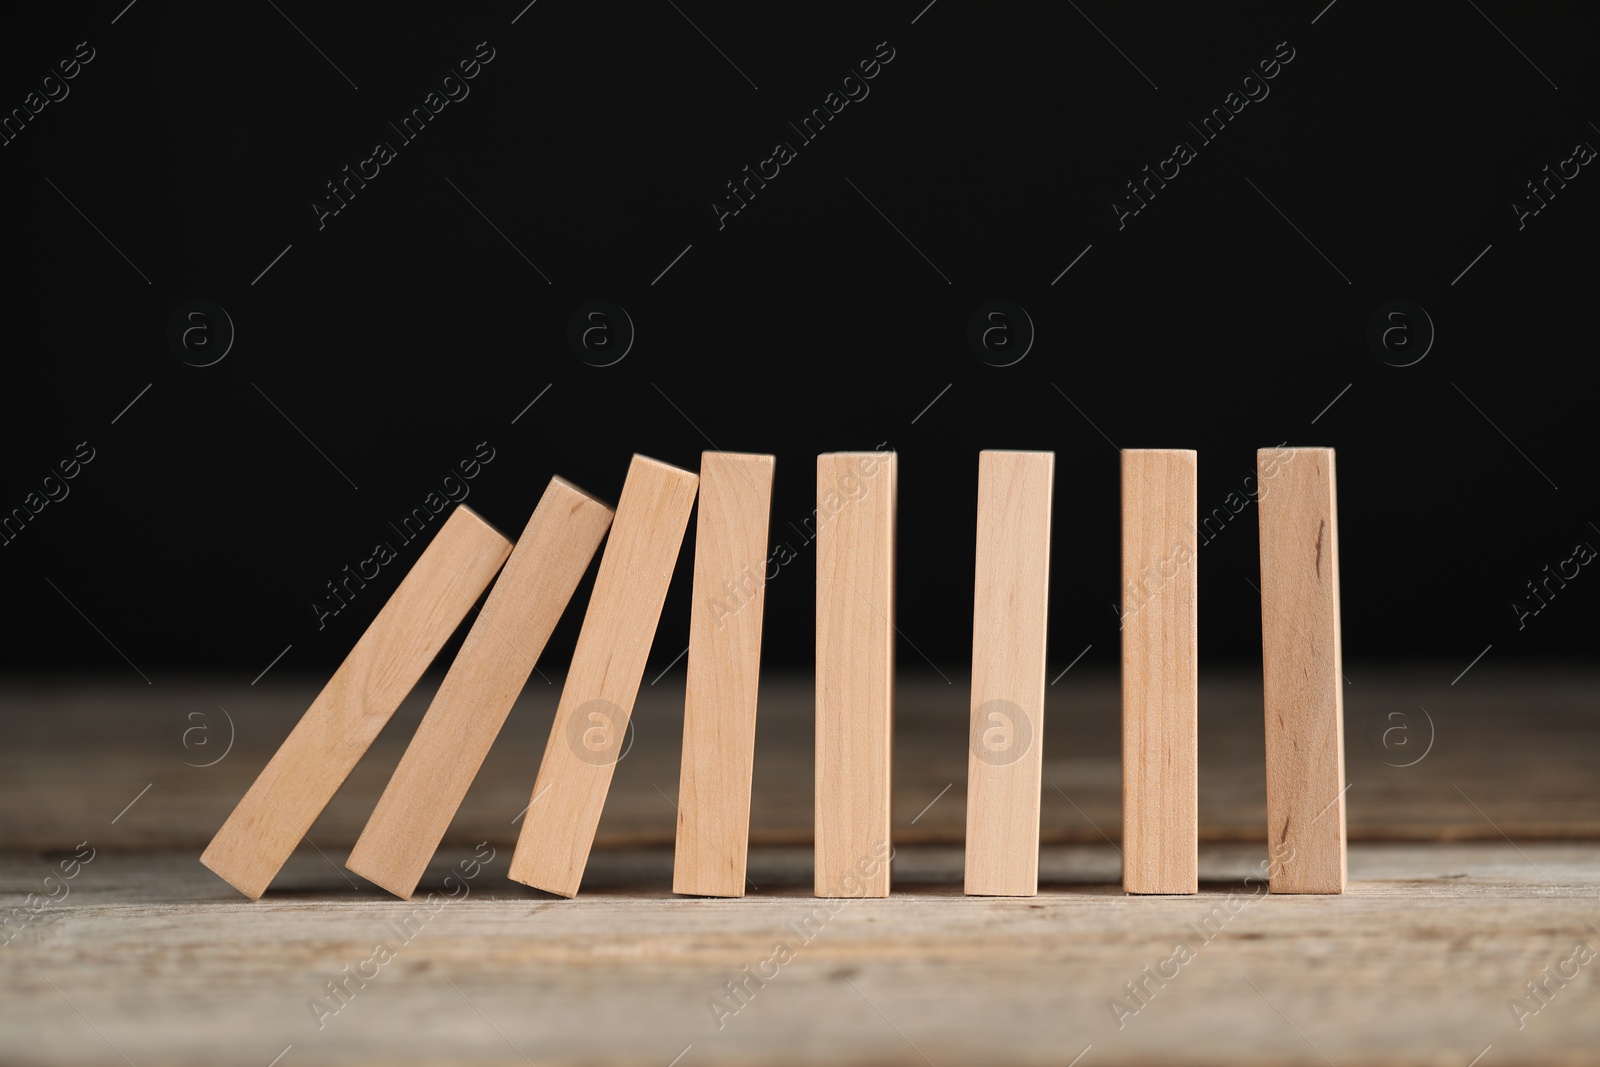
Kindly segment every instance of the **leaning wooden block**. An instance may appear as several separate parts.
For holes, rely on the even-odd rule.
[[[612,521],[612,509],[557,476],[548,485],[345,865],[351,870],[403,899],[411,896]]]
[[[1346,885],[1346,833],[1341,650],[1334,452],[1331,448],[1260,449],[1258,457],[1267,809],[1272,864],[1268,875],[1272,893],[1338,894]]]
[[[540,768],[509,871],[511,879],[569,898],[577,893],[640,683],[697,489],[697,475],[636,454],[632,460]]]
[[[701,459],[696,546],[673,887],[674,893],[728,897],[744,895],[768,535],[774,456],[708,452]]]
[[[1193,450],[1125,450],[1122,454],[1122,593],[1121,602],[1123,711],[1124,891],[1142,894],[1189,894],[1198,892],[1197,739],[1197,552],[1195,541],[1197,509],[1196,454]]]
[[[896,457],[892,452],[822,454],[818,456],[815,798],[814,893],[820,897],[885,897],[890,890],[891,760],[893,710]]]
[[[1049,452],[984,451],[980,453],[974,610],[974,626],[965,871],[965,893],[975,895],[1032,896],[1037,888],[1050,541],[1054,454]]]
[[[259,898],[344,780],[495,575],[512,547],[509,542],[468,507],[455,509],[201,855],[201,862],[251,899]]]

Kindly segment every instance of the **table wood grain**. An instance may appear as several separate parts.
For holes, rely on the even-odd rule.
[[[0,683],[0,909],[40,908],[0,949],[0,1063],[181,1064],[513,1064],[837,1064],[1171,1064],[1448,1064],[1591,1063],[1600,1037],[1595,962],[1537,1003],[1524,984],[1570,967],[1578,943],[1600,951],[1600,739],[1594,674],[1477,669],[1453,687],[1451,665],[1346,666],[1350,889],[1339,897],[1263,897],[1257,878],[1267,854],[1259,674],[1203,673],[1200,688],[1200,893],[1193,897],[1127,897],[1120,891],[1118,697],[1115,679],[1075,668],[1047,691],[1039,896],[971,899],[961,892],[969,680],[902,676],[897,688],[894,893],[886,899],[816,900],[811,894],[811,680],[775,677],[763,684],[752,807],[750,886],[744,899],[692,899],[671,894],[682,668],[643,688],[580,896],[562,901],[505,878],[532,763],[553,716],[558,688],[534,676],[412,901],[399,902],[339,866],[438,681],[424,678],[261,900],[250,902],[197,863],[200,850],[319,687],[316,679],[159,679],[152,685],[42,679]],[[211,750],[183,730],[220,729]]]

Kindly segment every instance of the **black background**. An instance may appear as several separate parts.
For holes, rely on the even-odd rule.
[[[809,5],[511,3],[407,8],[112,1],[0,15],[0,108],[19,107],[39,78],[86,40],[96,56],[0,155],[7,207],[7,374],[0,509],[9,514],[83,440],[96,458],[0,552],[8,670],[258,672],[287,647],[284,669],[332,669],[420,551],[416,543],[320,630],[311,603],[484,440],[495,450],[466,502],[514,537],[552,473],[614,501],[633,451],[692,468],[710,447],[778,455],[772,534],[800,551],[768,586],[765,663],[804,668],[813,654],[814,555],[793,531],[815,507],[814,454],[887,445],[900,453],[899,662],[962,665],[969,656],[977,449],[1047,448],[1057,452],[1050,635],[1052,674],[1086,648],[1085,665],[1116,662],[1117,446],[1198,448],[1202,513],[1245,485],[1257,448],[1286,441],[1338,448],[1345,655],[1356,658],[1580,657],[1592,652],[1600,581],[1585,570],[1521,628],[1511,602],[1583,540],[1600,547],[1592,439],[1594,243],[1600,180],[1588,166],[1520,230],[1509,202],[1581,140],[1600,146],[1591,59],[1600,13],[1493,3],[1175,6],[933,4]],[[1249,506],[1201,550],[1201,655],[1211,663],[1259,657],[1256,516]],[[709,198],[755,164],[883,41],[895,56],[797,159],[720,229]],[[322,229],[310,205],[449,72],[486,40],[495,58]],[[1282,41],[1295,58],[1122,230],[1109,201],[1156,163]],[[187,366],[166,342],[173,310],[195,298],[224,306],[238,333],[227,358],[207,368]],[[991,367],[967,347],[968,315],[997,297],[1026,307],[1038,337],[1020,363]],[[638,332],[625,360],[595,368],[568,348],[568,316],[591,298],[624,305]],[[1425,307],[1438,337],[1420,363],[1391,367],[1366,342],[1371,313],[1396,298]],[[664,669],[686,644],[692,524],[649,668]],[[586,582],[540,665],[564,668],[587,595]]]

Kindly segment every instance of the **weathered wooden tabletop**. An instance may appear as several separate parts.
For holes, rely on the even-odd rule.
[[[1201,893],[1195,898],[1126,898],[1119,889],[1120,774],[1116,679],[1073,670],[1048,691],[1040,895],[1022,900],[961,895],[967,695],[964,676],[903,677],[897,693],[894,894],[886,900],[817,901],[810,895],[811,693],[809,678],[772,679],[763,688],[752,812],[751,884],[743,900],[684,899],[670,893],[682,703],[681,669],[644,688],[580,896],[560,901],[504,877],[560,687],[534,675],[412,903],[391,898],[340,867],[438,680],[430,676],[384,732],[263,900],[250,903],[198,864],[198,854],[317,690],[320,679],[195,679],[157,684],[9,680],[0,688],[0,915],[22,907],[0,952],[0,1062],[157,1064],[486,1063],[704,1064],[709,1063],[1311,1063],[1478,1064],[1596,1062],[1600,1052],[1600,714],[1600,673],[1498,672],[1485,663],[1451,686],[1457,667],[1346,668],[1350,890],[1340,898],[1266,898],[1246,879],[1266,856],[1259,675],[1201,677]]]

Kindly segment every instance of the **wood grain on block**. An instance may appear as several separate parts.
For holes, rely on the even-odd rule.
[[[1343,892],[1346,881],[1346,832],[1341,649],[1334,451],[1330,448],[1260,449],[1258,458],[1267,810],[1272,865],[1269,886],[1273,893],[1334,894]]]
[[[827,453],[818,457],[816,529],[817,585],[814,892],[818,897],[887,896],[890,888],[891,754],[893,728],[895,535],[897,458],[893,452]]]
[[[577,893],[617,760],[621,757],[629,720],[697,491],[696,474],[636,454],[632,459],[530,801],[508,872],[513,880],[568,898]]]
[[[1196,453],[1191,450],[1124,450],[1122,454],[1122,559],[1121,634],[1123,705],[1124,890],[1130,893],[1182,894],[1198,892],[1197,727],[1197,553],[1195,538],[1197,508]]]
[[[201,862],[252,900],[260,897],[337,790],[493,578],[511,550],[510,542],[467,506],[457,506],[200,856]]]
[[[975,895],[1030,896],[1037,892],[1050,543],[1054,456],[1053,452],[982,451],[979,458],[973,652],[964,892]]]
[[[727,897],[744,895],[751,788],[774,456],[708,452],[701,459],[697,529],[673,883],[675,893]]]
[[[612,509],[557,476],[549,483],[350,855],[346,867],[399,897],[410,898],[612,521]]]

